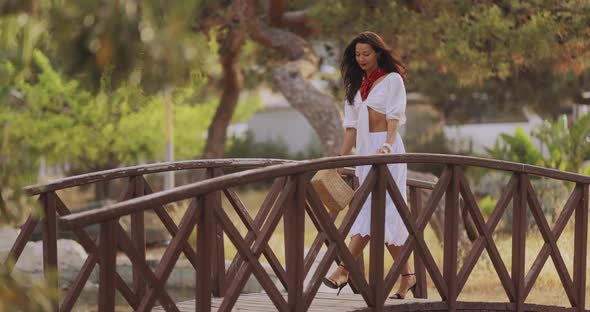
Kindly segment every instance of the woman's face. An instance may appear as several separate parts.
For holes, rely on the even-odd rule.
[[[377,66],[377,62],[378,54],[374,50],[371,45],[363,43],[357,43],[355,49],[356,60],[363,71],[368,72],[372,72]]]

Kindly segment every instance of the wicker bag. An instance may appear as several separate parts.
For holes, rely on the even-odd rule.
[[[340,211],[346,207],[350,202],[354,194],[353,189],[349,186],[335,169],[327,169],[325,170],[321,170],[316,173],[312,179],[311,182],[315,190],[326,207],[331,211]]]

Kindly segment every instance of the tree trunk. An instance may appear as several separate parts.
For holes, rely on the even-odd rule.
[[[244,40],[244,34],[240,27],[233,26],[228,32],[224,39],[219,53],[222,66],[222,84],[223,88],[219,106],[217,108],[216,112],[208,129],[208,133],[207,140],[203,154],[203,158],[221,158],[224,154],[228,127],[239,100],[240,89],[242,84],[242,77],[239,65],[239,56]]]
[[[293,108],[301,112],[315,130],[322,144],[324,155],[334,155],[338,154],[343,135],[342,121],[337,102],[332,96],[317,89],[310,84],[309,79],[317,70],[318,59],[313,53],[307,41],[293,33],[282,29],[270,27],[256,17],[257,0],[239,0],[239,8],[240,17],[252,39],[265,46],[279,51],[287,58],[286,62],[277,66],[273,72],[273,79],[279,89]],[[272,17],[282,16],[275,5]]]

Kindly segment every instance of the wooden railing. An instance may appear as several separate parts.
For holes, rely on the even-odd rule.
[[[152,189],[144,177],[146,175],[174,171],[202,169],[206,171],[206,178],[211,178],[222,173],[223,168],[248,169],[269,166],[293,161],[274,159],[210,159],[206,160],[182,161],[152,164],[121,168],[80,175],[57,180],[50,183],[26,187],[25,192],[31,196],[38,196],[38,201],[43,210],[44,219],[38,219],[33,216],[29,216],[24,224],[7,257],[4,265],[11,271],[24,250],[26,243],[30,240],[36,226],[41,222],[42,228],[43,252],[43,268],[46,275],[53,275],[56,290],[59,282],[55,277],[58,262],[57,247],[58,234],[56,221],[58,216],[65,216],[71,214],[70,210],[56,192],[61,190],[118,179],[127,179],[126,186],[120,191],[119,202],[153,193]],[[73,229],[74,235],[89,255],[76,279],[66,295],[61,306],[55,301],[54,306],[62,311],[67,311],[71,310],[95,266],[102,263],[97,253],[98,247],[95,241],[83,229]],[[115,286],[131,306],[136,306],[144,290],[140,285],[144,285],[142,273],[134,266],[132,290],[117,273],[113,281]],[[131,222],[130,226],[132,239],[140,255],[145,256],[145,237],[143,213],[131,214]],[[154,209],[156,213],[172,236],[176,234],[177,227],[166,211],[162,209]],[[223,246],[213,246],[219,250],[220,261],[223,261]],[[194,263],[196,256],[192,250],[185,249]],[[222,292],[222,288],[216,287],[216,293]],[[214,272],[224,271],[220,269]]]
[[[228,312],[233,307],[248,277],[254,275],[279,311],[306,311],[309,307],[333,261],[343,261],[350,271],[350,278],[367,305],[376,311],[382,310],[387,296],[401,272],[402,266],[413,252],[424,264],[440,296],[451,312],[457,310],[457,299],[482,252],[486,249],[509,300],[517,311],[524,311],[524,303],[547,259],[551,256],[570,304],[578,311],[584,311],[585,304],[588,221],[588,188],[590,177],[528,165],[471,157],[428,154],[406,154],[402,155],[353,156],[339,157],[279,165],[231,174],[126,201],[96,210],[60,217],[60,224],[78,232],[87,225],[100,224],[100,245],[91,252],[89,258],[100,259],[99,311],[113,311],[117,279],[115,267],[115,251],[117,247],[124,251],[145,278],[137,287],[130,304],[136,311],[149,311],[157,299],[166,311],[179,311],[163,287],[181,253],[194,260],[197,273],[196,306],[197,311],[210,311],[212,293],[216,280],[208,278],[213,270],[216,253],[214,248],[216,226],[220,227],[237,249],[239,258],[228,272],[232,282],[226,292],[219,310]],[[155,271],[150,270],[141,251],[120,226],[117,220],[124,216],[162,209],[163,205],[191,198],[191,203],[177,228],[172,231],[174,236]],[[359,186],[342,222],[337,228],[308,181],[316,170],[372,164],[372,168],[364,184]],[[387,163],[434,163],[446,166],[426,204],[414,218],[387,168]],[[482,215],[462,169],[465,165],[513,172],[493,212],[486,222]],[[243,238],[219,202],[222,192],[231,199],[231,188],[272,178],[274,184],[255,218],[250,217],[237,200],[230,204],[249,230]],[[368,194],[372,192],[370,269],[368,282],[345,244],[345,239]],[[552,230],[542,212],[537,195],[530,182],[529,175],[569,181],[576,184]],[[391,196],[410,235],[393,266],[384,272],[384,219],[386,193]],[[445,208],[444,249],[442,273],[424,239],[424,230],[444,193]],[[511,200],[513,204],[512,261],[510,274],[500,255],[492,234]],[[462,197],[479,234],[465,260],[462,267],[458,266],[459,197]],[[315,255],[313,251],[304,256],[305,213],[311,218],[318,231],[320,245],[326,243],[327,249],[306,288],[303,282]],[[527,206],[531,210],[545,243],[529,271],[525,271],[526,225]],[[575,213],[573,280],[565,265],[557,242],[567,223]],[[284,223],[286,269],[277,261],[268,243],[282,217]],[[259,260],[263,253],[287,291],[286,300],[272,281]],[[188,239],[196,224],[197,230],[196,253],[188,243]],[[410,195],[410,203],[415,204],[415,199]]]
[[[119,179],[128,179],[119,195],[119,202],[154,193],[144,175],[174,171],[202,169],[206,171],[205,179],[223,175],[223,169],[248,169],[294,162],[289,160],[267,159],[211,159],[203,160],[170,162],[120,168],[65,178],[44,184],[26,187],[25,191],[31,196],[39,196],[38,200],[47,218],[37,219],[31,216],[22,226],[20,232],[9,253],[5,265],[11,270],[19,258],[37,225],[41,222],[43,245],[43,264],[45,273],[53,276],[57,286],[56,271],[58,259],[57,250],[58,229],[55,222],[58,216],[65,216],[72,213],[57,193],[62,190]],[[70,311],[74,306],[85,284],[96,265],[103,265],[98,250],[99,246],[84,229],[72,229],[73,234],[89,255],[61,303],[54,302],[55,310]],[[229,270],[225,271],[224,238],[222,228],[216,223],[212,225],[216,232],[211,247],[215,256],[212,262],[213,296],[223,296],[230,281],[232,281],[243,261],[239,256],[235,258]],[[146,279],[140,266],[133,265],[132,287],[128,286],[120,275],[116,273],[112,283],[131,307],[137,308],[145,290]],[[146,243],[143,213],[133,213],[130,219],[131,240],[137,250],[139,256],[145,258]],[[171,235],[176,236],[178,227],[163,207],[158,207],[153,210]],[[418,199],[418,189],[432,189],[433,183],[410,179],[407,186],[412,197]],[[247,213],[237,193],[229,188],[222,191],[232,205],[238,209],[244,217]],[[183,244],[183,252],[195,268],[197,263],[196,252],[187,244]],[[263,210],[255,221],[245,217],[245,221],[249,229],[255,229],[269,212]],[[344,173],[351,186],[355,186],[354,170],[346,169]],[[273,268],[281,281],[286,285],[285,271],[280,269],[276,264]],[[314,243],[313,252],[317,253],[325,240],[318,237]],[[269,248],[266,256],[272,259],[271,263],[275,264],[279,261]],[[417,258],[416,268],[422,269],[417,272],[424,272],[424,267]],[[420,294],[426,298],[426,288],[418,287]],[[311,262],[307,262],[306,271],[311,270]],[[275,185],[274,193],[279,192],[280,186]],[[362,258],[359,262],[359,267],[363,267]],[[252,234],[248,239],[252,241]],[[425,285],[425,281],[419,285]]]

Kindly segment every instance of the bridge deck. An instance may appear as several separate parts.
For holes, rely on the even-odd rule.
[[[344,311],[372,311],[366,304],[360,295],[352,294],[342,294],[338,297],[333,293],[324,293],[318,292],[309,310],[313,312]],[[420,311],[448,311],[447,303],[431,299],[418,299],[410,298],[405,300],[396,300],[388,299],[385,304],[383,311],[399,312]],[[256,311],[263,312],[278,311],[265,293],[242,294],[233,309],[233,311]],[[516,311],[516,305],[512,303],[472,302],[457,302],[457,311],[485,311],[489,312],[496,311]],[[528,312],[544,312],[548,311],[563,312],[570,311],[580,311],[576,308],[551,306],[532,304],[524,304],[524,310]],[[195,301],[191,300],[177,303],[178,308],[182,312],[191,312],[195,311]],[[212,298],[212,311],[217,311],[223,298]],[[156,307],[152,311],[165,311],[160,307]],[[584,310],[583,311],[590,312],[590,310]],[[284,296],[286,300],[286,293]]]
[[[361,311],[367,309],[366,303],[360,295],[352,294],[342,294],[338,296],[333,293],[317,293],[309,310],[311,312],[342,311]],[[233,311],[278,311],[266,293],[253,293],[251,294],[242,294],[234,307]],[[388,306],[403,305],[410,303],[421,303],[432,302],[432,300],[424,299],[415,299],[411,298],[404,300],[396,300],[388,299],[386,302],[386,311]],[[182,312],[195,312],[195,300],[190,300],[177,303],[178,308]],[[212,311],[217,311],[223,298],[212,298]],[[157,307],[152,311],[164,311],[164,309]],[[398,311],[407,311],[405,308]],[[286,294],[284,294],[285,300],[287,299]]]

